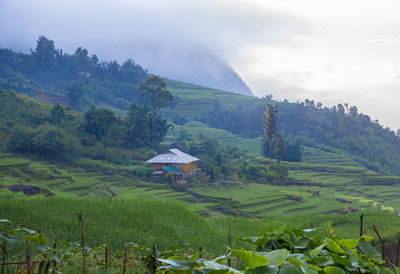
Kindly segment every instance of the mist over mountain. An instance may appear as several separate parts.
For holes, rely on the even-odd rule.
[[[148,69],[150,73],[156,74],[168,78],[182,81],[218,89],[230,91],[236,93],[254,96],[252,91],[235,71],[225,62],[210,50],[204,47],[196,46],[182,48],[154,46],[154,44],[143,47],[136,47],[132,56],[139,64]]]

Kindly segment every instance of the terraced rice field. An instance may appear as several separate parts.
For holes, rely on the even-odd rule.
[[[6,186],[16,184],[25,184],[36,185],[59,196],[82,197],[108,197],[116,199],[127,200],[139,198],[161,200],[178,200],[188,205],[191,209],[209,216],[224,213],[258,218],[322,214],[343,213],[369,208],[376,208],[397,213],[400,209],[400,178],[391,176],[381,176],[358,166],[317,164],[305,163],[282,163],[290,167],[290,180],[285,184],[277,184],[239,183],[221,184],[191,188],[190,190],[197,194],[196,197],[186,192],[176,192],[168,185],[141,181],[132,176],[119,174],[120,167],[116,167],[115,172],[111,173],[96,172],[76,166],[69,166],[44,162],[31,161],[21,158],[13,158],[8,155],[0,157],[0,186]],[[23,193],[13,193],[7,189],[0,187],[0,198],[9,198]]]
[[[198,125],[194,126],[184,126],[174,125],[173,129],[169,131],[168,135],[166,138],[167,141],[164,143],[169,143],[173,142],[176,137],[179,136],[181,130],[183,130],[190,136],[196,139],[200,133],[205,136],[213,139],[225,145],[236,146],[242,150],[246,150],[251,153],[255,155],[261,156],[261,149],[262,139],[261,137],[252,139],[242,138],[228,131],[221,129],[210,128],[203,124],[198,121]]]

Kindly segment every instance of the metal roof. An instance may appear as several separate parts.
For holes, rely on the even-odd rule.
[[[146,161],[148,163],[166,163],[185,164],[196,161],[199,161],[199,159],[190,155],[187,154],[175,148],[174,149],[170,149],[168,153],[158,155]]]
[[[165,166],[161,168],[163,169],[163,170],[169,173],[174,174],[183,174],[185,173],[179,170],[173,166]]]

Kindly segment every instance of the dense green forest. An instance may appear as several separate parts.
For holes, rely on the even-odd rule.
[[[101,62],[96,55],[89,55],[88,50],[80,47],[72,54],[65,53],[60,49],[56,49],[53,41],[43,36],[39,36],[35,49],[28,54],[14,52],[9,49],[0,49],[0,87],[7,89],[14,89],[32,95],[39,93],[46,93],[64,95],[70,106],[78,110],[87,109],[93,104],[100,105],[113,105],[126,110],[129,106],[130,102],[139,100],[139,89],[138,85],[148,77],[147,71],[130,59],[120,64],[116,61]]]

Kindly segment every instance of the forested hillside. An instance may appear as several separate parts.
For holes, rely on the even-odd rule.
[[[223,129],[240,137],[248,139],[261,137],[263,133],[261,125],[266,103],[278,104],[278,117],[277,124],[278,130],[290,143],[300,139],[302,144],[331,152],[344,152],[355,160],[369,168],[387,174],[400,174],[400,138],[392,129],[385,128],[365,114],[358,113],[357,107],[339,104],[331,108],[325,107],[321,104],[308,100],[304,102],[291,103],[287,101],[280,102],[273,100],[271,94],[261,99],[165,79],[168,88],[174,98],[170,106],[160,112],[163,118],[178,125],[183,125],[192,121],[198,121],[210,128]],[[144,98],[139,95],[139,84],[148,77],[148,72],[130,59],[120,64],[115,61],[101,61],[94,55],[89,55],[88,50],[79,47],[74,54],[65,53],[60,49],[56,49],[54,42],[42,36],[38,40],[35,49],[29,54],[17,53],[9,49],[0,49],[0,88],[16,90],[37,98],[52,102],[58,102],[78,111],[89,111],[92,105],[112,107],[130,112],[147,112],[139,106],[144,103]],[[128,109],[132,102],[136,103],[136,109]],[[143,141],[134,146],[146,146],[146,141]],[[145,130],[140,138],[149,137]],[[167,123],[164,119],[163,129],[167,127]],[[94,134],[98,142],[101,137]],[[32,119],[41,119],[40,115]],[[165,131],[160,137],[166,135]],[[253,144],[250,150],[254,150]]]
[[[139,100],[138,84],[146,79],[149,73],[130,59],[120,64],[115,61],[101,62],[96,55],[89,55],[88,50],[80,47],[72,54],[64,53],[62,49],[56,49],[54,42],[42,36],[38,40],[35,49],[30,54],[16,53],[9,49],[0,49],[0,87],[7,89],[12,89],[29,94],[31,96],[40,96],[49,97],[53,94],[64,96],[70,106],[78,110],[87,109],[92,105],[113,105],[127,110],[130,102]],[[63,97],[57,99],[62,102]]]

